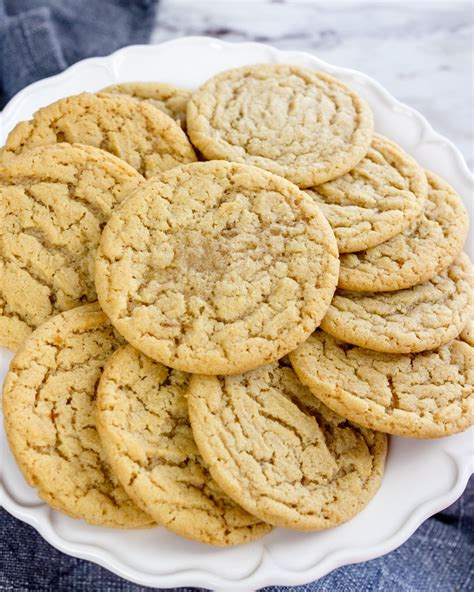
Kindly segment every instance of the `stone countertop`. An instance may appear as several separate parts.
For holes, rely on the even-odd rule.
[[[474,170],[474,129],[473,106],[474,102],[473,73],[474,69],[473,38],[474,21],[471,1],[369,1],[321,2],[313,0],[161,0],[152,42],[156,43],[186,35],[208,35],[231,41],[260,41],[284,49],[304,50],[334,64],[360,70],[376,79],[397,98],[420,111],[436,130],[448,137],[460,148],[470,168]]]

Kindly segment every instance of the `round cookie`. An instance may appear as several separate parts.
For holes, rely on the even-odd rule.
[[[308,194],[318,203],[334,231],[340,253],[359,251],[380,244],[407,228],[422,211],[427,193],[426,175],[419,165],[396,144],[375,133],[370,149],[364,158],[349,172],[339,178],[308,190]]]
[[[273,525],[301,530],[320,530],[336,526],[350,519],[364,508],[376,492],[382,480],[387,446],[386,436],[357,426],[329,410],[299,382],[293,370],[284,363],[275,362],[242,375],[229,377],[193,376],[190,381],[188,395],[190,419],[196,443],[214,478],[226,493],[248,511]]]
[[[83,93],[78,95],[67,97],[38,110],[31,120],[19,123],[8,136],[4,149],[9,153],[18,154],[35,147],[62,142],[86,144],[100,148],[115,155],[127,162],[147,178],[184,163],[194,162],[196,158],[194,151],[185,134],[177,123],[149,104],[124,95],[96,94]]]
[[[365,100],[340,81],[324,73],[296,66],[280,64],[256,64],[226,71],[210,79],[193,94],[187,105],[187,131],[192,142],[207,159],[229,160],[257,166],[287,178],[301,187],[312,187],[338,177],[351,170],[367,154],[373,137],[373,116]]]
[[[391,354],[375,352],[342,342],[319,330],[290,355],[290,360],[300,380],[310,388],[314,395],[330,408],[362,426],[395,435],[417,438],[433,438],[447,436],[465,430],[474,423],[474,343],[467,341],[467,332],[462,332],[459,337],[437,349],[415,354]]]
[[[190,376],[178,370],[172,370],[152,360],[131,346],[126,346],[119,350],[108,360],[98,388],[97,427],[110,465],[131,498],[159,524],[184,537],[213,545],[234,545],[250,542],[270,532],[271,527],[252,516],[227,497],[212,479],[198,451],[192,434],[185,395]]]
[[[91,524],[122,528],[151,527],[154,521],[130,500],[107,464],[95,425],[95,407],[96,389],[105,361],[120,343],[105,315],[95,303],[63,313],[47,321],[28,338],[12,362],[3,387],[3,407],[6,431],[12,451],[20,468],[29,484],[37,489],[40,497],[53,507],[74,518],[83,519]]]
[[[321,324],[322,329],[340,340],[372,350],[390,353],[404,353],[417,352],[438,347],[457,337],[472,315],[474,282],[473,268],[468,256],[462,253],[448,268],[423,284],[402,290],[390,292],[361,292],[337,291],[329,309]]]
[[[178,167],[145,184],[114,212],[102,235],[96,263],[96,285],[100,303],[114,325],[127,341],[152,358],[170,367],[191,373],[230,374],[242,372],[281,357],[305,340],[319,324],[329,306],[338,277],[338,253],[333,233],[327,221],[314,202],[294,185],[282,178],[254,167],[221,161],[212,161]]]
[[[0,230],[0,344],[15,350],[34,328],[54,314],[97,299],[93,277],[95,255],[102,229],[115,206],[128,196],[144,179],[137,171],[121,160],[97,148],[82,145],[56,144],[35,149],[0,164],[0,207],[2,223]]]
[[[187,103],[191,95],[191,91],[173,86],[165,83],[151,82],[130,82],[112,85],[105,88],[100,92],[115,94],[125,94],[137,99],[146,101],[177,121],[185,129]]]
[[[462,249],[467,234],[469,221],[467,212],[459,196],[450,185],[432,173],[426,172],[429,186],[425,209],[416,221],[406,230],[386,242],[366,250],[355,253],[341,255],[340,260],[341,267],[338,286],[343,289],[357,291],[389,291],[402,289],[423,283],[450,265]]]

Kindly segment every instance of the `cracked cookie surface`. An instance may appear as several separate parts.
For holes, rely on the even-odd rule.
[[[460,339],[461,339],[472,346],[474,346],[474,317],[468,321],[468,322],[460,334]]]
[[[137,171],[121,160],[99,149],[81,145],[57,144],[36,149],[7,161],[0,169],[0,208],[2,223],[0,230],[0,344],[16,350],[32,330],[52,315],[97,299],[94,282],[94,268],[95,254],[103,227],[115,206],[128,196],[144,179]]]
[[[285,177],[301,187],[311,187],[340,176],[352,169],[366,154],[371,144],[373,132],[373,118],[369,106],[358,94],[336,79],[324,73],[294,66],[279,64],[259,64],[226,71],[207,81],[192,95],[187,108],[187,130],[192,142],[207,159],[220,159],[251,164]]]
[[[314,395],[336,412],[363,426],[395,435],[417,438],[429,438],[442,437],[466,430],[474,423],[474,343],[468,339],[467,328],[459,337],[437,349],[415,354],[391,354],[375,352],[342,342],[319,330],[289,356],[291,362],[301,381],[311,389]]]
[[[112,85],[102,89],[102,93],[117,94],[125,94],[137,99],[146,101],[170,117],[179,122],[182,127],[186,128],[186,111],[187,103],[192,93],[188,90],[164,83],[150,82],[130,82]]]
[[[337,179],[307,190],[308,194],[316,201],[326,216],[334,231],[340,253],[359,251],[379,244],[391,238],[409,226],[422,211],[427,193],[426,175],[421,167],[397,145],[383,136],[375,134],[370,148],[365,157],[349,172]]]
[[[231,374],[245,371],[283,356],[307,338],[318,325],[330,303],[338,277],[338,253],[332,230],[317,206],[306,194],[284,179],[257,168],[234,163],[215,161],[189,165],[169,171],[142,186],[114,213],[103,232],[96,262],[96,287],[102,307],[118,330],[131,344],[154,359],[174,368],[193,373]]]
[[[12,361],[3,389],[3,405],[6,433],[17,462],[29,484],[37,489],[40,496],[53,507],[74,518],[83,519],[91,524],[122,528],[130,528],[152,526],[154,522],[130,500],[107,464],[95,425],[95,408],[96,388],[106,359],[122,342],[97,304],[91,304],[58,315],[46,322],[30,336]]]
[[[147,103],[128,96],[115,94],[96,94],[83,93],[78,95],[67,97],[38,110],[31,120],[19,123],[8,136],[5,146],[6,154],[19,154],[36,147],[62,142],[88,144],[107,151],[127,162],[147,178],[178,165],[197,160],[194,151],[187,137],[178,124],[163,113]]]
[[[472,313],[474,284],[473,267],[467,255],[461,254],[448,268],[425,283],[402,290],[390,292],[353,292],[337,290],[320,328],[326,332],[343,341],[369,349],[389,353],[406,353],[417,352],[438,347],[457,337],[468,321]]]
[[[427,171],[428,193],[423,212],[408,229],[385,242],[364,251],[342,254],[340,258],[340,266],[339,288],[356,291],[388,291],[406,288],[423,283],[450,265],[462,249],[467,234],[469,221],[468,214],[459,196],[449,184],[434,174]]]
[[[197,448],[192,434],[185,395],[190,376],[180,371],[170,369],[152,360],[131,346],[124,346],[107,361],[98,389],[97,426],[110,465],[132,499],[160,524],[182,536],[212,545],[233,545],[251,542],[270,532],[271,527],[243,510],[222,491],[211,477]]]
[[[283,361],[264,366],[244,374],[230,377],[192,376],[188,392],[189,411],[194,436],[199,449],[209,467],[211,474],[224,491],[250,512],[271,524],[301,530],[320,530],[336,526],[350,519],[363,509],[377,491],[382,479],[387,446],[386,435],[358,427],[328,409],[299,382],[292,368]]]

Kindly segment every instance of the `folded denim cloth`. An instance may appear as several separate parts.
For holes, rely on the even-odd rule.
[[[148,42],[153,27],[158,0],[0,0],[0,110],[18,90],[35,81],[59,73],[74,62],[88,57],[106,55],[125,45]]]
[[[454,505],[426,521],[405,544],[387,555],[368,562],[344,567],[315,582],[303,586],[266,588],[265,592],[281,592],[289,590],[297,592],[471,592],[474,588],[473,560],[474,556],[474,477],[464,494]],[[0,590],[71,592],[105,591],[110,592],[148,592],[152,590],[128,582],[94,564],[67,556],[51,547],[30,527],[0,510],[1,545]],[[181,592],[199,590],[195,588],[181,588]]]

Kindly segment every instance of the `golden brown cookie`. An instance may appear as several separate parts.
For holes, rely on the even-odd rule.
[[[194,151],[185,134],[177,123],[149,104],[125,95],[97,94],[82,93],[58,101],[38,110],[31,120],[19,123],[8,136],[4,149],[9,153],[18,154],[35,147],[62,142],[86,144],[100,148],[117,156],[131,165],[147,178],[178,165],[195,161],[196,157]]]
[[[468,336],[464,331],[459,337],[437,349],[415,354],[390,354],[375,352],[342,342],[318,329],[309,340],[290,354],[290,360],[301,381],[309,387],[315,396],[336,412],[365,427],[396,435],[417,438],[428,438],[443,437],[465,430],[474,423],[474,343],[466,340]]]
[[[364,251],[341,255],[340,261],[341,265],[339,283],[340,288],[356,291],[387,291],[403,289],[425,282],[450,265],[462,249],[468,230],[468,214],[459,196],[450,185],[432,173],[427,172],[429,187],[424,210],[417,220],[406,230],[387,241]]]
[[[337,282],[338,268],[337,246],[330,226],[314,202],[294,185],[282,178],[255,167],[221,161],[214,161],[178,167],[145,184],[115,211],[103,233],[96,262],[96,285],[101,305],[119,332],[135,347],[165,365],[188,372],[212,374],[231,374],[245,371],[283,356],[307,338],[318,325],[329,305]]]
[[[336,526],[350,519],[363,509],[376,492],[382,480],[388,439],[382,434],[361,428],[332,412],[313,396],[298,380],[293,370],[283,363],[276,362],[244,374],[230,377],[192,376],[188,392],[190,419],[196,443],[214,478],[224,491],[249,512],[274,525],[302,530],[319,530]]]
[[[107,464],[95,425],[95,407],[96,389],[105,361],[120,343],[105,315],[95,303],[63,313],[47,321],[28,338],[13,360],[5,381],[3,391],[3,407],[6,431],[12,451],[20,468],[29,484],[37,489],[40,497],[54,508],[74,518],[83,519],[91,524],[121,528],[152,527],[153,521],[130,500]]]
[[[280,64],[256,64],[226,71],[208,80],[192,95],[187,108],[187,131],[192,142],[207,159],[229,160],[257,166],[287,178],[301,187],[311,187],[341,176],[352,169],[366,154],[371,144],[373,132],[373,116],[365,100],[343,83],[324,73],[296,66]]]
[[[391,353],[406,353],[417,352],[438,347],[457,337],[468,321],[473,311],[474,283],[473,267],[467,255],[463,253],[446,269],[423,284],[402,290],[390,292],[354,292],[338,290],[321,324],[322,329],[340,340],[372,350]]]
[[[114,207],[144,180],[134,169],[121,160],[97,148],[82,145],[56,144],[35,149],[17,157],[13,157],[0,168],[0,207],[2,223],[0,229],[0,344],[15,350],[34,328],[54,314],[97,299],[93,273],[96,250],[102,230]]]
[[[152,360],[131,346],[127,346],[114,353],[107,363],[98,388],[97,427],[110,465],[130,497],[161,525],[182,536],[212,545],[235,545],[252,541],[270,532],[271,527],[249,514],[227,497],[212,479],[198,451],[192,434],[185,395],[190,376],[178,370],[172,370]]]
[[[340,253],[353,252],[372,247],[389,239],[407,228],[422,211],[427,193],[427,180],[423,169],[397,145],[381,135],[375,134],[370,149],[366,155],[352,170],[341,177],[308,190],[308,194],[316,201],[326,216],[334,231]]]
[[[177,121],[185,129],[186,113],[187,103],[191,95],[191,91],[173,86],[165,83],[155,82],[129,82],[127,83],[120,83],[106,87],[101,92],[113,94],[123,94],[131,96],[137,99],[146,101]]]

